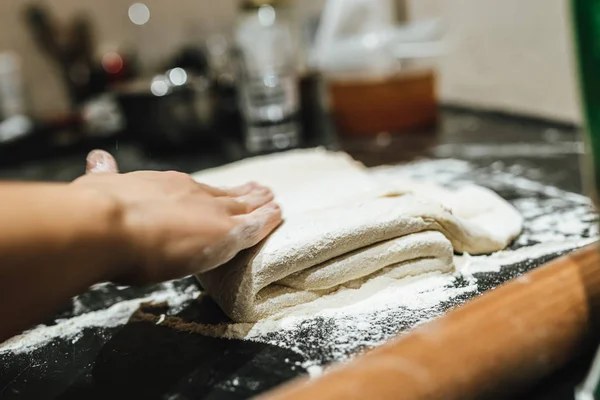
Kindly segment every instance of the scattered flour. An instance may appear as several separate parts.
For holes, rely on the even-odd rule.
[[[311,378],[315,378],[318,377],[323,374],[323,367],[322,367],[318,365],[311,365],[303,362],[302,367],[307,370],[308,373]]]
[[[222,335],[272,344],[295,351],[305,357],[309,366],[321,365],[333,360],[344,360],[365,349],[378,345],[401,332],[428,321],[481,292],[476,275],[484,273],[499,273],[501,268],[526,263],[531,269],[531,263],[550,255],[564,253],[594,242],[598,237],[598,219],[588,198],[531,180],[518,174],[524,168],[510,168],[510,173],[500,164],[484,168],[476,168],[468,162],[456,160],[429,160],[401,166],[374,168],[372,173],[386,179],[405,178],[434,182],[449,187],[458,187],[465,184],[476,183],[511,197],[511,201],[525,217],[525,231],[508,250],[485,256],[455,256],[455,262],[458,273],[454,276],[433,274],[394,281],[371,281],[360,291],[363,298],[353,297],[352,291],[347,291],[344,298],[324,298],[288,311],[285,316],[277,315],[260,321],[252,326],[229,326]]]
[[[274,316],[260,321],[243,329],[229,329],[226,337],[250,340],[267,343],[290,349],[304,356],[310,365],[321,365],[329,361],[346,359],[357,352],[380,344],[404,329],[415,326],[439,315],[448,307],[459,303],[462,295],[478,291],[475,284],[456,285],[456,277],[445,274],[433,273],[427,275],[399,280],[377,279],[368,282],[356,295],[361,295],[361,299],[352,296],[351,290],[344,293],[346,298],[324,297],[314,302],[299,306],[283,317]]]
[[[597,238],[587,238],[589,239],[570,240],[562,242],[548,242],[520,248],[515,250],[506,250],[489,255],[473,256],[466,254],[459,256],[455,256],[454,260],[456,269],[464,276],[469,276],[476,273],[493,272],[500,272],[501,267],[521,263],[525,261],[538,259],[550,254],[561,253],[576,249],[595,242]]]
[[[77,296],[73,298],[73,312],[75,315],[79,315],[85,313],[86,309],[86,306]]]
[[[467,162],[451,160],[423,161],[402,166],[375,168],[371,173],[386,179],[400,177],[433,182],[452,188],[472,182],[488,187],[511,201],[525,217],[525,231],[508,250],[485,256],[455,256],[455,262],[458,272],[454,275],[434,273],[400,280],[373,279],[365,284],[361,290],[345,290],[287,311],[285,315],[278,315],[250,324],[201,325],[207,335],[256,341],[286,348],[300,354],[305,361],[293,366],[307,370],[311,376],[318,376],[328,362],[346,360],[361,351],[380,344],[398,334],[424,323],[486,290],[481,285],[482,276],[498,273],[501,269],[525,263],[526,267],[514,275],[540,264],[535,261],[547,256],[567,252],[592,242],[598,238],[597,217],[586,197],[537,182],[519,175],[525,169],[514,166],[507,168],[500,164],[479,168]],[[157,290],[141,298],[129,299],[97,311],[86,310],[85,303],[76,297],[73,302],[74,318],[56,320],[56,325],[37,327],[0,345],[0,354],[29,352],[59,337],[77,342],[82,336],[82,329],[90,327],[109,328],[125,324],[142,302],[169,302],[169,311],[157,320],[161,325],[169,315],[174,315],[199,294],[196,286],[190,280],[187,285],[168,283],[159,286]],[[115,285],[99,284],[90,289],[107,297]],[[242,382],[233,381],[228,384],[235,386]]]
[[[34,350],[56,338],[71,339],[74,343],[81,338],[83,329],[93,327],[111,328],[125,324],[131,316],[139,307],[141,303],[150,302],[168,302],[170,307],[176,309],[196,298],[200,292],[196,288],[192,287],[182,292],[177,292],[170,283],[165,283],[159,290],[146,297],[120,302],[106,309],[85,313],[69,319],[63,319],[55,320],[56,324],[50,326],[40,325],[5,342],[0,345],[0,354],[11,352],[17,354]]]

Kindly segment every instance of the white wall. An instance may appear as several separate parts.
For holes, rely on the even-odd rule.
[[[498,109],[571,122],[579,122],[580,118],[577,104],[576,83],[572,59],[572,49],[567,0],[409,0],[409,11],[412,19],[434,16],[441,16],[447,24],[450,51],[441,62],[441,96],[445,101],[485,108]]]
[[[567,0],[407,0],[411,17],[442,16],[448,25],[451,51],[441,62],[441,95],[443,100],[486,108],[499,109],[570,121],[578,121],[567,13]],[[99,41],[105,45],[128,43],[136,47],[147,60],[151,62],[171,53],[174,47],[184,41],[199,40],[205,32],[226,27],[234,20],[237,0],[145,0],[152,12],[150,22],[142,28],[132,25],[127,18],[127,9],[134,0],[44,0],[63,21],[77,12],[86,12],[93,16]],[[21,14],[22,7],[29,0],[0,0],[0,50],[16,50],[23,58],[25,75],[34,111],[38,113],[54,112],[66,109],[67,102],[63,87],[53,66],[39,51],[25,29]],[[296,0],[305,11],[315,12],[321,8],[325,0]]]

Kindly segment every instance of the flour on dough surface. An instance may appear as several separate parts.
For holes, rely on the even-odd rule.
[[[229,186],[255,180],[272,188],[284,211],[285,222],[260,245],[241,253],[229,263],[199,276],[201,283],[226,313],[235,321],[251,322],[323,296],[332,295],[352,284],[355,289],[376,275],[387,274],[399,277],[434,271],[447,272],[452,270],[453,251],[475,254],[490,253],[505,248],[521,231],[522,219],[516,210],[493,192],[475,185],[454,192],[435,186],[406,181],[389,182],[373,179],[364,168],[343,153],[333,153],[317,149],[296,151],[251,159],[193,175],[197,181],[220,186]]]
[[[361,165],[345,153],[331,152],[318,148],[310,150],[295,150],[242,160],[228,165],[195,173],[191,176],[199,182],[218,187],[228,187],[240,185],[252,181],[256,181],[268,187],[274,192],[277,202],[281,205],[285,217],[291,214],[317,209],[337,204],[345,199],[354,199],[362,197],[371,198],[381,194],[383,190]]]
[[[598,239],[598,219],[590,200],[578,194],[564,191],[520,175],[518,171],[528,174],[529,169],[500,163],[479,165],[459,160],[445,159],[420,161],[398,166],[369,169],[369,175],[391,182],[409,179],[420,182],[431,182],[453,189],[474,184],[484,185],[508,199],[525,218],[523,233],[505,250],[488,255],[455,257],[455,268],[462,274],[430,273],[396,280],[383,276],[374,277],[357,289],[348,288],[310,302],[284,310],[285,316],[275,315],[251,324],[230,323],[215,325],[212,319],[195,323],[206,323],[206,335],[256,341],[294,351],[305,360],[300,368],[310,365],[323,365],[333,361],[342,361],[364,350],[381,344],[391,338],[434,318],[474,297],[530,270],[557,256]],[[197,287],[193,279],[183,279],[171,284],[148,288],[140,295],[139,289],[103,284],[92,287],[90,292],[73,299],[73,310],[60,316],[57,325],[39,327],[0,346],[0,357],[4,363],[10,362],[15,344],[37,362],[36,351],[46,354],[44,346],[53,346],[49,340],[77,340],[82,330],[98,331],[107,336],[106,326],[123,325],[141,301],[167,301],[172,305],[166,315],[176,315],[185,307],[175,300],[182,296],[196,308]],[[107,308],[122,299],[135,301],[124,315],[120,308],[100,309],[97,305],[98,297]],[[456,259],[466,257],[467,264]]]

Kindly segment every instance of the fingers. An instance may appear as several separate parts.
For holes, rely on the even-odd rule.
[[[273,200],[274,196],[272,192],[265,188],[260,188],[244,196],[238,197],[236,200],[246,205],[246,213],[250,213],[259,208],[265,205]]]
[[[243,185],[231,188],[225,189],[224,190],[228,196],[233,197],[238,197],[243,196],[261,186],[254,182],[250,182]]]
[[[226,197],[223,198],[227,208],[231,215],[235,215],[248,214],[270,202],[275,198],[273,194],[269,189],[257,185],[246,194],[233,199]]]
[[[118,166],[116,161],[112,155],[105,151],[101,150],[92,150],[88,155],[86,159],[86,174],[97,173],[118,173]]]
[[[217,188],[207,185],[206,184],[198,183],[202,190],[207,193],[213,196],[214,197],[223,197],[227,195],[225,191],[221,189]]]
[[[271,202],[257,209],[252,213],[237,217],[240,221],[240,231],[238,239],[243,249],[254,246],[267,237],[275,228],[281,224],[282,220],[282,213],[280,207],[276,204]]]
[[[250,211],[248,211],[248,207],[246,204],[230,198],[224,198],[220,201],[225,204],[224,205],[227,211],[230,215],[239,215],[246,214]]]
[[[253,182],[250,182],[243,185],[230,188],[219,188],[200,183],[199,184],[204,191],[216,197],[239,197],[247,194],[261,186]]]

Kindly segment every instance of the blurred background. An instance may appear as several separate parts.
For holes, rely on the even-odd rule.
[[[365,162],[373,164],[410,158],[435,142],[450,118],[458,112],[492,112],[572,126],[580,124],[566,0],[485,0],[270,0],[183,0],[111,1],[67,0],[3,0],[0,4],[0,161],[3,178],[69,180],[81,172],[73,161],[95,146],[114,152],[125,170],[141,168],[195,170],[252,155],[320,144],[362,154]],[[405,149],[414,149],[413,155],[399,156]]]
[[[597,17],[591,11],[599,1],[529,0],[0,0],[0,180],[71,181],[84,173],[86,153],[97,147],[108,151],[116,157],[122,173],[142,169],[193,172],[256,155],[316,146],[345,151],[369,167],[424,159],[455,159],[411,164],[410,178],[445,184],[472,182],[491,188],[519,208],[525,218],[525,233],[510,249],[596,237],[596,219],[586,199],[574,194],[584,192],[580,159],[585,150],[579,134],[582,124],[570,6],[576,4],[583,77],[587,82],[587,109],[593,125],[589,137],[595,151],[596,182],[600,188],[599,89],[596,52]],[[196,341],[199,336],[186,333],[181,342],[166,331],[146,331],[134,324],[113,337],[101,326],[73,339],[51,341],[34,356],[25,352],[9,359],[4,387],[0,380],[0,395],[47,397],[54,393],[65,394],[59,398],[101,398],[105,385],[123,397],[130,393],[160,395],[173,388],[185,396],[198,393],[249,396],[291,376],[288,368],[300,355],[282,350],[270,354],[258,343],[222,345],[211,338],[207,347]],[[590,366],[592,351],[540,383],[531,399],[570,399]],[[88,292],[64,317],[99,309],[128,298],[148,295],[147,289],[104,288]],[[555,257],[548,252],[501,269],[501,274],[476,278],[488,289]],[[191,306],[178,314],[185,320],[205,317]],[[334,326],[318,322],[318,340]],[[176,284],[187,297],[190,280]],[[299,375],[308,364],[296,362],[292,368]],[[304,328],[291,339],[296,341],[305,337]],[[229,380],[234,369],[242,379]],[[331,350],[318,350],[326,358]],[[592,178],[592,164],[585,172]]]

